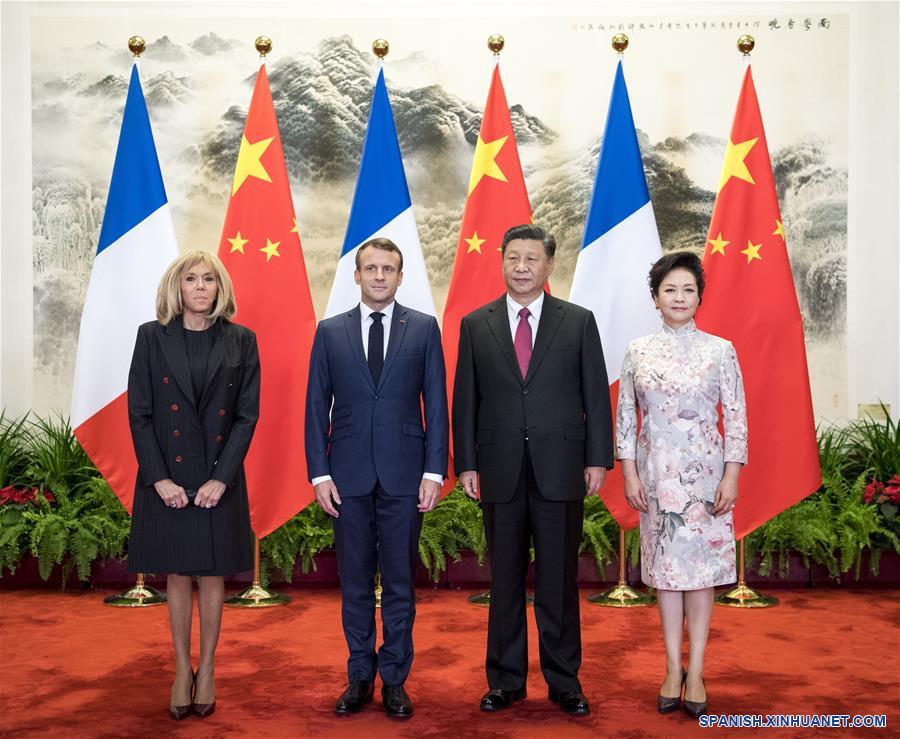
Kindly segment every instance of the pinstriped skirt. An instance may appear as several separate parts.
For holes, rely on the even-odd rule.
[[[228,488],[217,506],[209,509],[196,507],[192,504],[180,509],[167,507],[153,487],[136,486],[130,538],[128,545],[128,569],[132,572],[202,576],[224,576],[251,570],[253,566],[253,543],[244,475],[240,474],[238,485]]]

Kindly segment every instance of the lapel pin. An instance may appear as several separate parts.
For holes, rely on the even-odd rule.
[[[406,323],[406,319],[400,319],[399,322],[400,325],[404,325]]]

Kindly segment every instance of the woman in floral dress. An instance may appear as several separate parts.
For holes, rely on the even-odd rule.
[[[667,674],[658,698],[658,710],[666,714],[682,706],[693,716],[705,712],[707,699],[703,675],[704,656],[714,599],[714,586],[735,582],[735,547],[732,510],[737,499],[739,472],[747,460],[747,426],[742,379],[735,351],[730,341],[697,330],[693,320],[704,290],[704,276],[699,258],[688,252],[678,252],[662,257],[651,269],[649,287],[664,324],[657,333],[634,340],[628,347],[621,372],[617,420],[617,452],[623,468],[626,502],[640,512],[642,579],[646,585],[656,588],[666,650]],[[689,662],[686,674],[681,665],[683,625],[686,619],[690,643]],[[718,407],[721,402],[725,444],[718,430]],[[640,434],[636,410],[640,410]]]

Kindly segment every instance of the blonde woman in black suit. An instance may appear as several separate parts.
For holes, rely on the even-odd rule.
[[[169,704],[169,716],[179,721],[192,713],[205,718],[215,710],[214,657],[220,628],[224,595],[224,576],[252,569],[252,537],[243,462],[259,415],[260,369],[255,334],[230,320],[236,309],[231,281],[221,261],[213,254],[195,250],[178,258],[164,274],[157,295],[157,319],[139,327],[128,383],[128,404],[131,430],[138,464],[128,561],[131,572],[167,573],[167,599],[177,667]],[[199,580],[200,652],[196,673],[190,659],[193,576]]]

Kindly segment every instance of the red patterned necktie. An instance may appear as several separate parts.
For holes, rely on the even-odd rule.
[[[523,379],[526,377],[532,354],[532,330],[528,319],[531,314],[528,308],[522,308],[519,312],[519,322],[516,331],[514,342],[514,347],[516,356]]]

